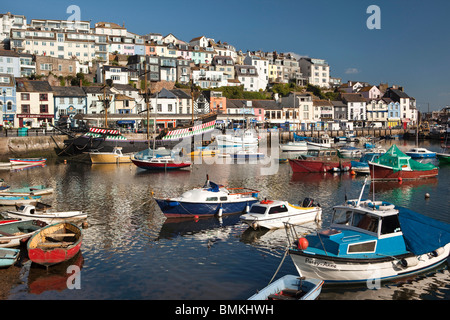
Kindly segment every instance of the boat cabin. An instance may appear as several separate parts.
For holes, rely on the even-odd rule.
[[[332,221],[329,228],[319,231],[317,236],[306,236],[309,246],[305,251],[315,254],[319,254],[328,255],[345,258],[380,258],[380,252],[391,255],[395,255],[407,253],[405,242],[402,234],[398,217],[398,212],[391,203],[377,201],[373,202],[369,200],[362,201],[352,200],[343,205],[334,207]]]
[[[335,149],[323,149],[319,150],[308,150],[306,154],[307,155],[301,155],[300,154],[299,159],[309,159],[311,160],[315,158],[321,158],[319,159],[328,158],[338,158],[338,151]]]

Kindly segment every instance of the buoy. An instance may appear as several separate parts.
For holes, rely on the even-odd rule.
[[[199,216],[197,215],[194,216],[195,219],[199,219]]]
[[[425,195],[425,198],[429,198],[430,196],[429,192],[428,194],[427,192]]]
[[[298,243],[298,249],[305,250],[309,245],[309,243],[307,239],[303,237],[301,238],[299,238]]]
[[[64,160],[64,164],[67,164],[67,160],[65,158]]]
[[[398,177],[398,181],[401,182],[402,182],[402,177]]]
[[[356,174],[355,171],[351,170],[350,173],[351,175],[355,175]]]
[[[82,228],[84,229],[88,227],[88,223],[86,221],[82,223]]]

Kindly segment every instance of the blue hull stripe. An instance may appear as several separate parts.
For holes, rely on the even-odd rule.
[[[183,216],[203,216],[214,215],[218,213],[221,206],[222,206],[222,214],[229,214],[240,213],[244,211],[247,205],[250,207],[252,204],[257,202],[259,200],[252,200],[240,202],[235,202],[221,203],[217,202],[209,203],[178,202],[158,199],[155,199],[164,214],[168,216],[178,217]]]

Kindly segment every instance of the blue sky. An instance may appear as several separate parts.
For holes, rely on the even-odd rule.
[[[343,0],[339,1],[309,0],[248,0],[206,1],[202,0],[182,1],[178,0],[166,1],[142,0],[124,1],[64,0],[38,1],[22,0],[2,3],[1,13],[24,14],[28,21],[32,19],[67,19],[72,14],[66,12],[69,5],[78,5],[81,10],[81,20],[91,20],[91,28],[96,22],[103,21],[124,24],[129,31],[139,34],[158,33],[165,35],[171,33],[181,40],[187,41],[202,35],[229,43],[244,51],[255,50],[289,52],[327,60],[331,67],[331,76],[340,77],[344,82],[348,80],[365,81],[378,86],[379,82],[402,85],[410,96],[416,98],[419,111],[432,110],[437,110],[450,104],[450,0],[423,1],[413,0]],[[381,30],[369,30],[365,24],[370,15],[366,11],[369,5],[378,5],[381,11]]]

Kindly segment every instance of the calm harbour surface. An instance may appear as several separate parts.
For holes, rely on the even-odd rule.
[[[187,190],[203,185],[208,173],[211,181],[231,187],[245,187],[260,190],[259,198],[287,200],[295,205],[306,197],[314,198],[323,207],[322,222],[298,226],[297,230],[302,234],[330,224],[332,206],[343,203],[346,195],[349,199],[358,198],[365,176],[353,176],[349,173],[305,174],[293,174],[288,163],[280,163],[276,175],[261,175],[261,164],[194,164],[191,169],[168,172],[150,172],[137,168],[134,164],[110,165],[95,165],[70,161],[66,164],[49,162],[47,166],[14,172],[2,170],[0,176],[14,188],[29,185],[45,184],[54,187],[54,194],[43,197],[43,201],[58,210],[82,210],[88,213],[88,228],[83,229],[84,237],[81,253],[69,264],[51,267],[47,271],[24,259],[21,263],[20,275],[11,289],[8,300],[56,299],[193,300],[245,300],[268,284],[282,261],[286,248],[286,235],[284,229],[268,231],[250,229],[239,221],[239,214],[220,218],[205,218],[195,221],[190,219],[178,220],[166,219],[152,197],[170,197],[177,196]],[[383,283],[377,291],[363,286],[324,286],[318,300],[358,300],[362,299],[385,300],[450,300],[450,282],[449,261],[429,272],[394,282]],[[374,190],[376,199],[388,201],[450,224],[450,166],[440,165],[438,178],[408,182],[376,182]],[[68,277],[67,268],[71,263],[80,267],[79,288],[68,289],[66,282]],[[274,278],[298,273],[288,255]],[[414,146],[415,141],[391,140],[381,144],[387,149],[395,143],[403,152]],[[421,141],[420,146],[440,152],[440,141]],[[365,187],[364,197],[372,197],[373,185]],[[0,278],[5,276],[4,270],[0,270]],[[427,192],[431,198],[424,198]]]

